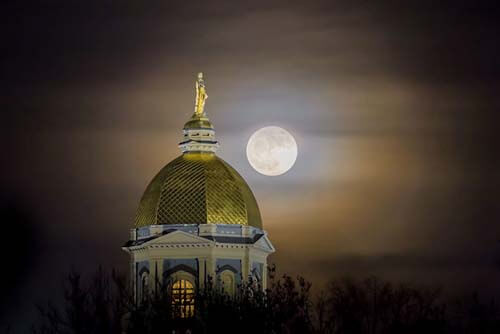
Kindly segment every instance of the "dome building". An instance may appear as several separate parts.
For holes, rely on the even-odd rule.
[[[183,154],[162,168],[148,185],[140,201],[134,225],[130,233],[130,240],[122,247],[130,256],[131,277],[136,299],[140,300],[152,289],[156,289],[159,284],[164,284],[171,289],[174,299],[182,297],[181,302],[186,303],[185,312],[192,312],[188,296],[193,296],[195,289],[202,287],[209,278],[228,293],[234,293],[238,285],[246,280],[251,279],[266,288],[267,256],[275,250],[262,226],[261,216],[255,197],[245,180],[226,162],[216,155],[218,144],[215,137],[215,131],[203,108],[207,95],[201,72],[196,83],[196,95],[195,112],[184,126],[182,141],[178,144]]]

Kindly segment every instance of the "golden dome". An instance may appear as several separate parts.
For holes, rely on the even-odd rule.
[[[162,224],[239,224],[262,228],[261,216],[254,196],[248,185],[235,169],[211,152],[185,152],[184,154],[167,164],[151,181],[141,199],[135,222],[135,228],[151,225]]]
[[[195,112],[183,128],[183,139],[179,146],[183,154],[166,165],[153,179],[148,186],[141,199],[135,222],[135,228],[152,225],[173,224],[238,224],[262,228],[260,213],[254,196],[246,182],[231,166],[215,155],[217,149],[219,145],[215,138],[215,131],[204,110],[205,101],[208,97],[201,72],[196,83],[196,89]]]

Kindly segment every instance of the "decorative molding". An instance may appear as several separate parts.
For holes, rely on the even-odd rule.
[[[175,266],[174,267],[164,271],[162,275],[164,279],[168,278],[168,277],[177,272],[182,271],[186,272],[196,277],[198,276],[198,270],[196,270],[189,266],[184,264],[180,264]]]

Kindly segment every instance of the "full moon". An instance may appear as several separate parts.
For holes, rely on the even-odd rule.
[[[293,136],[285,130],[276,126],[269,126],[257,130],[250,138],[248,142],[246,151],[248,160],[251,166],[258,172],[264,175],[271,176],[275,176],[283,174],[289,170],[295,163],[297,156],[297,145]]]

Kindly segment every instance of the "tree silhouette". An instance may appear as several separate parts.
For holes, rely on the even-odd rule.
[[[109,274],[100,267],[91,279],[85,282],[79,274],[73,272],[68,275],[64,285],[64,304],[57,307],[51,302],[40,308],[40,321],[32,327],[35,334],[83,334],[120,333],[139,334],[174,333],[257,333],[289,334],[300,333],[355,334],[471,333],[478,334],[500,333],[500,308],[495,299],[491,298],[485,302],[476,294],[450,302],[445,302],[440,289],[420,287],[404,284],[396,284],[373,277],[362,280],[344,278],[331,281],[319,295],[313,298],[310,283],[301,277],[293,278],[288,275],[277,276],[275,268],[271,266],[268,287],[264,292],[256,282],[249,280],[240,285],[236,294],[232,297],[226,293],[211,279],[195,293],[195,311],[192,317],[183,317],[180,307],[171,296],[170,287],[156,282],[157,288],[150,293],[139,303],[135,301],[124,276],[113,271]]]

